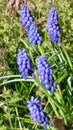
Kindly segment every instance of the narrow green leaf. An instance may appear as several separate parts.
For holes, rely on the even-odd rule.
[[[72,63],[68,54],[63,45],[61,45],[61,47],[64,53],[65,54],[69,64],[71,69],[73,69]]]
[[[58,78],[57,82],[59,83],[65,79],[67,75],[67,73],[65,73],[59,78]]]
[[[28,80],[20,79],[21,78],[17,79],[6,81],[0,84],[0,86],[2,86],[10,83],[19,82],[23,81],[24,82],[34,82],[34,80],[32,79],[26,79]]]
[[[10,75],[8,76],[4,76],[0,77],[0,79],[12,78],[21,77],[21,75]]]

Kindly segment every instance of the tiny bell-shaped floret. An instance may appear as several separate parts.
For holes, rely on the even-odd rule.
[[[31,59],[30,59],[25,50],[26,49],[20,50],[21,49],[18,50],[17,59],[18,69],[21,74],[21,76],[25,79],[29,78],[28,77],[28,76],[32,76],[32,78],[34,74],[33,73],[34,69],[33,68]]]
[[[46,113],[44,112],[43,108],[40,104],[40,101],[36,98],[35,98],[32,96],[30,101],[27,101],[28,105],[28,108],[30,112],[31,120],[32,118],[34,122],[38,122],[39,124],[43,124],[44,126],[44,130],[46,130],[46,125],[49,124],[50,126],[50,120]]]
[[[37,69],[40,80],[44,87],[45,85],[46,89],[46,90],[52,92],[53,94],[55,90],[57,86],[58,85],[54,82],[53,71],[51,67],[48,63],[48,61],[46,57],[44,56],[40,56],[42,57],[37,58]]]
[[[54,7],[52,8],[51,8],[48,19],[48,32],[52,41],[52,42],[57,43],[61,43],[60,32],[61,29],[60,28],[58,24],[58,19],[59,21],[58,14],[55,7]]]
[[[31,13],[31,12],[25,4],[22,8],[20,13],[21,17],[21,21],[23,26],[26,30],[29,38],[29,40],[31,44],[40,45],[42,42],[42,36],[40,34],[37,26]]]

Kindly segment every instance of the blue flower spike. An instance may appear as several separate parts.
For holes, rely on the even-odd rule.
[[[43,84],[44,87],[45,85],[46,90],[51,92],[54,93],[57,87],[57,84],[54,82],[53,71],[51,67],[48,63],[48,61],[46,57],[44,56],[39,56],[41,57],[37,58],[37,69],[41,83]]]
[[[21,17],[21,21],[23,26],[26,30],[29,38],[29,40],[31,44],[40,45],[42,42],[42,37],[39,32],[38,28],[34,21],[34,19],[31,13],[31,12],[25,4],[22,8],[20,13]]]
[[[33,76],[34,74],[33,75],[34,70],[32,64],[32,62],[30,58],[28,56],[25,49],[21,50],[20,49],[18,50],[17,59],[18,69],[21,74],[21,76],[25,79],[29,78],[27,77],[30,76],[35,77]]]
[[[28,108],[30,112],[31,119],[35,122],[40,123],[38,124],[43,124],[44,128],[44,130],[46,130],[46,125],[49,124],[50,126],[51,123],[49,118],[44,111],[42,106],[40,105],[40,101],[36,98],[35,98],[32,96],[30,101],[27,101],[28,105]]]
[[[48,32],[52,41],[53,42],[57,44],[57,43],[61,43],[61,41],[60,34],[61,30],[58,24],[58,20],[59,20],[58,14],[55,7],[52,7],[49,14],[48,23]]]

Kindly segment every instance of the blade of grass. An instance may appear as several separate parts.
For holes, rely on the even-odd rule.
[[[21,77],[21,75],[11,75],[7,76],[4,76],[0,77],[0,79],[8,78],[12,78]]]
[[[61,47],[68,61],[69,65],[72,71],[73,67],[73,66],[69,56],[63,45],[61,45]]]
[[[18,121],[20,130],[22,130],[22,126],[20,121],[18,111],[16,107],[15,108],[15,109]]]
[[[24,82],[34,82],[34,80],[32,79],[28,79],[26,80],[22,79],[18,78],[20,79],[15,79],[7,81],[4,82],[0,84],[0,86],[2,86],[10,83],[19,82],[23,81]]]

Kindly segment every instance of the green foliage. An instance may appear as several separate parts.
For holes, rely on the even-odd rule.
[[[71,0],[72,1],[68,0],[62,1],[62,0],[61,1],[57,1],[57,7],[60,15],[60,19],[62,30],[62,35],[63,41],[66,45],[67,43],[70,44],[73,42],[73,37],[72,39],[73,36],[73,32],[72,34],[73,28],[72,22],[73,18],[73,13],[72,9],[73,5],[73,1]]]
[[[6,12],[6,0],[1,0],[0,3],[0,59],[1,57],[0,62],[4,61],[3,68],[0,68],[0,130],[30,130],[43,130],[43,129],[42,125],[34,124],[34,123],[30,118],[27,106],[27,100],[29,100],[31,96],[32,95],[36,97],[37,95],[41,101],[41,103],[44,107],[44,111],[46,111],[52,122],[56,118],[54,117],[59,117],[64,118],[65,126],[66,124],[69,130],[70,128],[73,123],[73,74],[73,44],[72,46],[73,40],[73,22],[72,24],[73,18],[73,14],[72,7],[73,9],[73,4],[72,0],[59,0],[61,1],[56,0],[56,4],[57,8],[60,18],[59,23],[62,29],[62,45],[57,45],[51,44],[51,41],[49,35],[48,37],[47,29],[46,24],[47,26],[47,21],[49,10],[50,9],[52,5],[52,1],[50,0],[43,1],[39,0],[35,1],[31,0],[35,3],[36,7],[36,9],[33,13],[36,23],[41,22],[41,21],[47,19],[44,23],[39,26],[41,34],[43,35],[43,44],[40,46],[31,45],[28,40],[28,39],[27,35],[20,22],[20,19],[19,12],[14,12],[14,11],[8,16]],[[45,89],[40,82],[38,78],[38,75],[36,69],[36,58],[40,56],[40,55],[44,55],[47,56],[50,65],[51,65],[54,72],[54,78],[58,85],[58,88],[55,94],[51,94],[45,90]],[[18,48],[26,48],[35,68],[36,79],[32,80],[30,76],[28,80],[21,79],[23,78],[19,75],[16,58],[18,50]],[[55,130],[55,128],[51,128],[47,126],[47,130],[51,130],[49,129]],[[2,48],[6,49],[5,50],[4,56],[2,52]],[[46,102],[43,104],[44,100]]]

